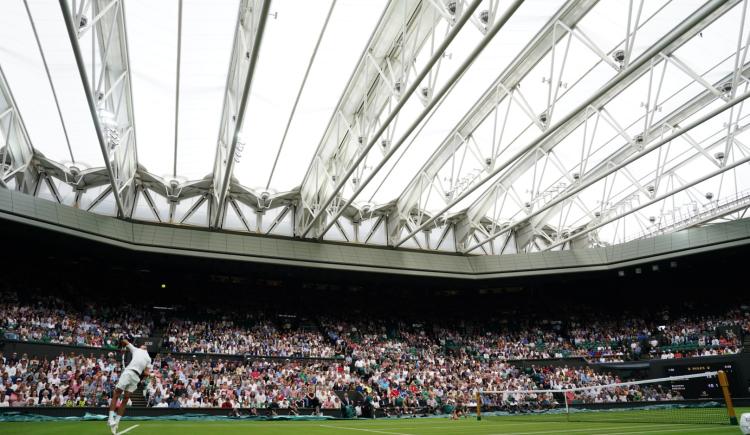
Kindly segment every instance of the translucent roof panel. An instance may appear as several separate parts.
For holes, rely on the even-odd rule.
[[[234,174],[241,183],[263,191],[269,181],[272,167],[280,146],[285,127],[330,6],[328,1],[302,2],[291,0],[277,0],[271,5],[276,17],[268,22],[253,83],[252,92],[244,122],[245,156],[236,166]],[[369,38],[386,2],[382,0],[338,0],[322,39],[279,158],[270,188],[276,191],[287,191],[299,186],[339,98]],[[289,28],[295,30],[292,38]]]
[[[134,108],[139,161],[148,171],[159,176],[171,177],[173,169],[177,51],[178,7],[177,2],[138,0],[131,0],[125,3],[126,19],[129,26],[137,26],[137,31],[129,30],[128,35]]]
[[[199,179],[211,173],[219,130],[226,82],[238,12],[239,1],[206,2],[199,0],[183,0],[180,56],[178,121],[175,114],[177,77],[179,7],[173,2],[153,2],[136,0],[127,2],[127,18],[129,23],[138,23],[142,31],[128,33],[133,82],[133,89],[139,148],[139,160],[148,170],[158,176],[188,180]],[[175,144],[175,122],[178,122],[177,139]]]
[[[54,100],[53,95],[36,42],[29,18],[22,2],[0,2],[0,57],[0,62],[21,113],[33,146],[47,157],[59,162],[72,162]],[[30,0],[28,3],[48,65],[70,140],[73,157],[80,168],[103,166],[101,150],[96,138],[92,119],[86,103],[85,95],[63,19],[58,5],[43,1]]]
[[[417,135],[412,135],[402,147],[402,151],[374,178],[370,186],[363,192],[361,200],[381,204],[391,201],[403,191],[425,161],[438,147],[475,101],[479,98],[533,36],[549,19],[562,2],[558,1],[548,1],[545,8],[525,3],[513,16],[477,58],[440,105],[428,119]],[[444,59],[441,66],[439,86],[443,84],[451,74],[466,58],[483,36],[475,26],[467,25],[448,49],[448,59]],[[432,199],[444,204],[436,194]],[[406,118],[401,123],[408,126],[410,120]],[[483,143],[479,146],[492,146],[487,143]],[[469,155],[470,161],[475,158]]]
[[[461,76],[451,79],[514,1],[483,0],[466,16],[471,1],[425,0],[223,0],[102,0],[75,3],[72,45],[58,1],[26,0],[0,1],[0,62],[6,87],[13,94],[36,158],[30,161],[26,142],[18,131],[7,139],[13,177],[5,176],[8,188],[35,190],[24,178],[27,167],[45,174],[36,195],[61,202],[102,214],[149,221],[282,236],[301,235],[325,240],[486,254],[569,248],[567,241],[576,239],[574,246],[606,245],[737,216],[738,204],[750,203],[750,119],[746,102],[706,117],[750,92],[750,11],[745,0],[528,0],[517,8]],[[218,146],[235,38],[251,42],[262,36],[243,119],[235,124],[229,108],[227,137],[235,134],[243,144],[233,156]],[[99,143],[85,89],[116,116],[100,118],[105,144]],[[258,22],[264,20],[263,34],[238,23]],[[253,47],[243,47],[236,54],[250,60]],[[104,31],[112,27],[115,44],[110,46]],[[0,117],[11,113],[3,96]],[[4,134],[11,126],[6,117],[0,124]],[[502,234],[523,226],[510,240]],[[73,49],[81,50],[81,72]]]
[[[228,68],[231,56],[236,21],[238,16],[239,0],[224,0],[217,2],[207,2],[200,0],[183,0],[182,42],[181,53],[179,115],[177,150],[177,175],[191,180],[201,178],[210,174],[213,167],[212,158],[215,152],[219,131]]]
[[[653,67],[605,105],[600,113],[591,110],[586,122],[575,129],[552,149],[548,156],[539,156],[536,164],[521,175],[512,179],[514,191],[534,203],[538,197],[539,203],[533,209],[542,207],[548,191],[552,197],[572,184],[571,173],[579,174],[600,164],[607,164],[606,160],[623,149],[631,147],[629,141],[644,134],[651,135],[646,139],[655,140],[659,138],[659,131],[643,130],[658,126],[669,134],[673,127],[668,121],[702,92],[707,93],[704,76],[717,78],[717,73],[736,50],[736,45],[727,44],[730,35],[739,36],[739,15],[730,13],[724,15],[686,43],[670,57],[658,56],[650,62]],[[669,157],[666,147],[662,154],[654,153],[645,156],[618,173],[620,179],[610,178],[609,192],[601,190],[602,183],[577,195],[580,200],[555,209],[548,222],[573,226],[582,225],[592,218],[592,210],[622,207],[617,201],[627,200],[630,194],[653,184]],[[655,42],[672,27],[688,16],[691,11],[683,9],[688,3],[681,3],[678,11],[670,3],[656,9],[656,15],[644,24],[644,30],[653,22],[660,22],[664,27],[637,33],[646,46]],[[707,173],[715,163],[704,158],[690,174]],[[703,51],[721,42],[723,49],[714,51],[711,56],[690,57],[691,53]],[[512,220],[523,219],[522,207],[512,212],[505,210],[500,215]],[[616,13],[617,6],[607,10],[601,2],[592,16],[603,20],[602,13]],[[714,96],[717,101],[692,116],[688,113],[687,120],[693,119],[724,102]],[[689,134],[699,137],[709,130],[712,122],[706,122]],[[587,32],[593,32],[585,27],[592,22],[588,15],[580,26]],[[604,204],[600,200],[609,196],[614,185],[615,195]],[[526,101],[542,100],[543,96],[527,96]],[[680,60],[681,56],[691,59],[691,66]],[[674,118],[673,123],[686,122],[685,117]],[[494,218],[496,207],[491,207],[488,214]],[[541,193],[533,186],[532,181],[541,185]],[[691,150],[696,155],[699,145],[693,144]],[[674,154],[679,148],[676,144],[670,151]],[[594,39],[605,42],[607,37]],[[586,167],[581,166],[584,155]],[[634,48],[634,57],[640,53]],[[551,160],[554,164],[548,165],[546,160]],[[623,43],[619,42],[610,51]],[[705,42],[712,35],[713,40]]]

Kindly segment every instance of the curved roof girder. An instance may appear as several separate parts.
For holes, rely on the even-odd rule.
[[[350,176],[387,129],[393,134],[395,128],[389,128],[403,106],[421,82],[420,76],[425,75],[442,56],[442,47],[451,41],[481,2],[473,0],[471,4],[457,9],[455,15],[463,14],[431,57],[426,66],[416,78],[410,77],[415,67],[417,56],[426,46],[438,23],[444,19],[453,21],[438,2],[422,0],[390,1],[358,62],[358,63],[336,107],[310,164],[300,189],[300,211],[296,214],[295,233],[304,237],[311,229],[316,237],[322,236],[322,227],[326,224],[319,219],[328,212],[329,205],[335,200]],[[381,122],[380,118],[389,106],[394,105],[386,119]]]
[[[633,146],[632,140],[618,149],[589,170],[580,172],[579,179],[574,183],[569,184],[567,189],[561,190],[538,208],[530,210],[528,214],[512,224],[491,232],[487,239],[478,244],[464,247],[463,252],[469,252],[516,227],[527,224],[533,227],[537,227],[549,216],[555,215],[567,202],[557,200],[562,197],[575,199],[575,195],[567,196],[571,190],[581,192],[580,186],[589,186],[590,180],[598,180],[605,176],[611,174],[625,162],[632,162],[631,158],[651,149],[651,144],[656,143],[662,135],[657,134],[667,128],[676,129],[687,119],[706,106],[718,100],[727,101],[724,94],[718,95],[711,90],[730,79],[735,73],[731,73],[716,82],[668,115],[652,125],[639,136],[644,140],[639,146]],[[492,201],[487,201],[487,196],[483,196],[475,202],[474,207],[483,207],[485,213]],[[714,163],[714,158],[704,150],[696,145],[697,154],[706,157]],[[636,191],[652,182],[632,184]],[[743,74],[750,73],[750,62],[743,69]],[[466,222],[471,226],[478,226],[478,221]],[[484,212],[477,212],[473,216],[484,216]],[[501,184],[497,184],[494,188],[499,188]],[[655,178],[654,183],[659,181]],[[522,239],[519,243],[524,244]]]
[[[652,171],[644,176],[639,180],[634,180],[634,184],[647,185],[654,185],[660,179],[666,179],[666,189],[671,185],[673,189],[666,197],[672,196],[685,190],[690,198],[704,195],[693,185],[680,189],[674,188],[678,183],[681,187],[688,183],[676,171],[696,160],[704,157],[703,152],[710,152],[726,144],[733,135],[750,129],[750,124],[744,124],[705,146],[697,144],[678,156],[665,163],[662,168]],[[663,233],[666,228],[675,231],[681,228],[697,225],[746,208],[750,205],[750,195],[748,191],[735,193],[731,198],[719,198],[709,203],[711,207],[701,212],[696,216],[690,215],[681,222],[672,222],[671,226],[667,227],[660,220],[652,229],[645,228],[642,233],[628,238],[623,241],[630,241],[635,239]],[[617,215],[618,208],[612,207],[598,218],[578,226],[573,234],[582,236],[571,241],[582,238],[584,230],[601,220],[614,216],[621,220],[629,214]],[[632,189],[625,188],[615,196],[627,198],[632,195]],[[687,141],[693,141],[687,133],[681,136]],[[716,168],[723,167],[713,158]],[[649,199],[655,198],[655,193],[645,197]],[[646,219],[640,213],[636,217]],[[750,153],[744,151],[741,155],[749,155]]]
[[[632,163],[639,153],[647,153],[660,134],[680,133],[685,127],[680,124],[706,106],[720,100],[736,104],[735,97],[745,99],[745,95],[735,96],[736,86],[728,93],[724,87],[726,79],[710,82],[701,75],[692,71],[679,53],[675,57],[671,46],[654,54],[692,78],[691,84],[699,83],[705,90],[668,116],[645,129],[642,134],[633,136],[632,125],[620,128],[612,142],[622,141],[626,144],[602,159],[596,155],[597,163],[587,170],[583,165],[574,182],[569,173],[567,178],[570,183],[567,189],[561,189],[546,197],[538,202],[542,206],[537,208],[537,201],[533,199],[529,210],[510,210],[516,213],[504,223],[487,214],[488,208],[504,200],[522,203],[520,191],[513,193],[513,181],[531,169],[531,165],[541,164],[540,157],[549,160],[550,164],[564,169],[558,155],[562,156],[560,149],[554,149],[559,143],[568,144],[569,140],[562,142],[579,126],[572,120],[570,125],[550,126],[550,130],[562,129],[553,132],[541,140],[540,145],[507,164],[506,171],[495,172],[499,179],[492,180],[492,186],[468,208],[453,213],[448,209],[435,213],[426,207],[421,207],[419,194],[423,189],[417,187],[438,175],[441,166],[452,157],[456,148],[444,143],[463,141],[462,147],[471,137],[478,124],[490,114],[499,99],[515,98],[506,92],[497,92],[498,86],[485,92],[486,101],[478,100],[475,106],[483,102],[490,106],[483,116],[471,117],[473,110],[465,115],[461,122],[466,130],[449,136],[423,167],[422,171],[413,179],[402,195],[390,202],[375,206],[359,207],[352,204],[357,194],[345,201],[333,195],[325,201],[334,204],[334,208],[323,207],[316,216],[329,218],[320,222],[319,228],[325,227],[323,233],[334,225],[348,225],[336,220],[340,216],[352,221],[356,227],[360,221],[381,217],[385,222],[380,228],[392,244],[402,244],[407,239],[397,240],[405,226],[419,248],[434,249],[428,235],[417,234],[420,230],[426,232],[430,229],[439,229],[441,242],[447,235],[458,240],[456,246],[460,252],[479,251],[492,254],[509,250],[519,249],[542,250],[571,248],[575,245],[592,244],[590,237],[604,226],[630,216],[628,223],[644,207],[684,191],[701,196],[702,185],[696,188],[696,183],[721,173],[738,168],[738,164],[727,165],[732,161],[718,161],[711,155],[723,145],[726,150],[736,145],[734,135],[749,129],[748,125],[734,129],[729,127],[725,136],[718,141],[708,144],[707,140],[698,142],[685,133],[681,136],[690,145],[678,160],[668,161],[645,175],[640,171],[638,177],[629,172],[627,164]],[[80,9],[74,4],[73,18],[65,17],[66,24],[79,23],[72,26],[79,39],[84,35],[95,38],[97,49],[94,55],[97,64],[96,73],[91,73],[91,64],[87,60],[82,69],[79,58],[88,59],[89,54],[83,48],[82,53],[76,53],[79,70],[83,69],[81,80],[89,86],[83,86],[88,93],[87,98],[97,132],[97,139],[101,139],[103,133],[108,150],[105,156],[105,167],[79,170],[68,165],[51,160],[32,147],[23,128],[23,120],[16,116],[9,97],[10,91],[0,69],[0,164],[0,187],[9,187],[46,198],[51,194],[59,203],[61,198],[57,188],[70,195],[68,185],[75,190],[78,199],[82,192],[98,187],[83,200],[85,204],[91,196],[99,196],[87,209],[91,209],[113,191],[118,193],[112,196],[118,204],[118,214],[126,219],[130,219],[137,204],[142,213],[145,202],[153,211],[158,221],[165,221],[163,207],[160,216],[153,199],[164,195],[160,202],[162,207],[168,202],[172,210],[178,202],[193,198],[192,207],[179,222],[183,222],[201,205],[209,211],[211,223],[230,206],[242,220],[242,212],[236,209],[241,203],[247,216],[249,207],[261,215],[266,210],[277,208],[277,212],[269,214],[277,223],[286,215],[285,227],[288,232],[288,217],[290,213],[295,216],[307,214],[307,225],[314,227],[310,222],[311,211],[306,208],[301,196],[304,187],[283,193],[273,194],[258,191],[241,185],[231,176],[231,167],[218,178],[209,175],[202,179],[185,182],[166,180],[147,171],[138,165],[136,154],[134,127],[129,121],[132,117],[129,94],[129,73],[126,45],[124,58],[119,44],[114,43],[125,30],[124,17],[117,17],[122,14],[123,0],[84,0]],[[635,210],[620,207],[603,211],[596,207],[586,211],[585,194],[578,195],[581,191],[577,187],[589,182],[593,183],[606,177],[621,170],[622,176],[630,180],[632,186],[617,186],[618,192],[610,192],[610,198],[618,198],[639,192],[646,194],[647,203]],[[680,178],[680,173],[675,171],[690,162],[704,158],[719,169],[706,175],[691,184],[683,180],[669,184],[665,181],[665,189],[670,186],[680,186],[661,196],[661,189],[647,191],[645,186],[658,185],[661,178],[674,176]],[[334,152],[330,159],[337,159],[352,151],[355,160],[362,151],[357,141],[360,127],[355,122],[348,125],[344,134],[350,136]],[[595,102],[583,109],[583,113],[576,113],[574,117],[581,117],[585,121],[593,116],[607,118],[614,128],[627,124],[612,116],[607,110],[606,102],[600,105]],[[394,82],[391,72],[379,64],[375,56],[366,52],[366,59],[375,70],[374,74],[385,92]],[[422,0],[437,17],[436,22],[454,19],[459,15],[452,17],[441,0]],[[584,215],[577,211],[571,219],[560,220],[567,224],[555,227],[558,213],[574,201],[578,201]],[[115,107],[115,128],[104,124],[100,110]],[[737,68],[729,75],[750,83],[746,75],[750,72],[750,64],[746,64],[745,68]],[[746,207],[745,202],[738,202],[729,209],[716,210],[717,213],[733,213]],[[739,142],[736,149],[743,157],[750,154],[750,149]],[[575,31],[575,25],[570,25],[564,20],[558,20],[557,26],[567,27],[567,32]],[[482,27],[473,15],[468,19],[485,34],[488,26]],[[246,229],[250,231],[266,232],[267,224],[261,231],[258,224],[252,228],[243,220]],[[364,90],[387,100],[392,94],[380,94],[373,88]],[[118,186],[118,176],[126,185],[116,188],[108,187],[102,191],[101,186],[108,184]],[[611,65],[609,54],[601,52],[599,56],[603,62]],[[596,0],[570,0],[565,4],[578,3],[596,3]],[[349,160],[349,169],[362,170],[356,161]],[[727,10],[738,4],[740,0],[730,0],[725,3]],[[701,222],[715,219],[719,214],[706,214]],[[503,246],[487,243],[503,235],[507,236],[499,241]],[[118,137],[119,143],[113,146],[109,143],[114,132]],[[218,190],[215,183],[226,177],[226,190],[221,185]],[[92,19],[81,25],[82,11]],[[344,235],[347,241],[360,241],[355,230],[355,237]],[[294,234],[300,235],[298,223],[306,223],[293,219],[296,229]],[[371,123],[370,130],[379,128],[383,121]],[[564,32],[558,32],[554,39],[558,40],[568,35]],[[355,171],[351,176],[361,180],[366,177]],[[52,178],[65,182],[68,186],[55,185]],[[708,1],[700,10],[706,9],[717,1]],[[580,167],[575,159],[568,171]],[[375,116],[377,121],[385,117],[381,111]],[[696,29],[704,24],[699,22],[692,30],[693,34],[697,33]],[[224,191],[224,197],[221,201],[215,194]],[[672,46],[678,46],[678,41],[684,41],[684,37],[672,42]],[[112,211],[110,202],[106,211],[99,209],[106,214]],[[344,119],[338,114],[333,115],[348,123],[352,119]],[[599,211],[597,220],[592,218],[594,210]],[[347,180],[338,177],[339,187]],[[636,146],[635,137],[644,139]],[[171,212],[169,222],[176,223]],[[389,135],[389,130],[384,130],[383,138]],[[431,231],[434,241],[438,231]],[[646,214],[641,213],[642,219],[649,220]],[[219,217],[219,228],[223,223],[223,217]],[[338,168],[339,173],[347,168],[343,166]],[[80,207],[77,198],[73,207]],[[106,58],[105,68],[99,68]],[[640,165],[631,168],[647,169]],[[539,197],[537,190],[531,197]],[[371,228],[374,232],[380,222]],[[88,77],[83,77],[84,72],[89,72]],[[541,38],[540,31],[534,38]],[[412,64],[411,72],[417,73]],[[580,5],[577,12],[583,14]],[[737,178],[742,174],[734,171]],[[330,215],[336,215],[335,219],[330,219]],[[567,179],[564,173],[560,179]],[[30,125],[32,118],[27,115]],[[86,46],[81,43],[79,49]],[[467,2],[460,2],[464,7]]]
[[[573,235],[556,240],[542,250],[549,250],[583,236],[604,226],[621,219],[628,215],[635,213],[651,205],[655,204],[680,192],[691,188],[709,179],[722,174],[742,165],[750,162],[750,154],[730,164],[726,164],[696,179],[686,183],[668,192],[654,197],[649,201],[640,204],[624,212],[610,218],[595,222],[591,222]],[[750,92],[743,96],[742,101],[750,96]],[[744,203],[740,207],[747,208],[750,204]]]
[[[648,71],[651,59],[662,54],[670,54],[737,4],[739,0],[724,1],[718,0],[711,0],[679,24],[620,72],[590,97],[564,117],[544,130],[539,136],[509,158],[508,161],[496,167],[488,175],[472,185],[438,212],[436,216],[441,215],[501,173],[503,174],[484,191],[489,192],[498,184],[510,185],[510,182],[524,173],[535,164],[538,150],[547,152],[584,122],[590,107],[599,109]],[[438,217],[434,217],[419,226],[393,245],[398,247],[434,221]],[[482,207],[475,207],[469,209],[469,216],[475,210]]]
[[[409,127],[405,129],[398,140],[392,143],[388,151],[365,179],[359,181],[356,189],[344,203],[344,208],[348,208],[390,158],[395,154],[423,121],[453,88],[454,84],[459,80],[522,4],[524,0],[517,0],[510,4],[501,16],[484,32],[484,36],[462,63],[452,74],[438,91],[434,93],[431,99],[421,112],[412,121]],[[342,213],[343,209],[336,212],[322,231],[321,239],[334,224],[338,225],[337,220]],[[424,218],[425,212],[421,210],[415,221],[420,221]],[[455,33],[459,31],[454,28]],[[437,53],[443,51],[439,49]],[[391,224],[389,219],[389,229]]]
[[[409,211],[417,205],[424,190],[428,189],[438,175],[439,170],[447,163],[458,150],[458,148],[509,94],[498,92],[500,85],[509,90],[515,88],[520,82],[551,50],[553,46],[566,35],[562,32],[555,32],[555,28],[560,22],[572,29],[597,4],[598,0],[568,0],[557,12],[495,80],[447,136],[411,181],[399,197],[389,223],[388,239],[394,243],[400,236]]]
[[[750,97],[749,91],[713,110],[675,131],[671,134],[653,143],[638,153],[632,154],[616,165],[606,162],[602,163],[602,169],[584,179],[572,188],[560,195],[532,214],[536,215],[561,204],[593,184],[626,167],[631,163],[645,156],[702,124],[708,120],[741,103]],[[596,224],[595,228],[589,230],[589,225],[584,225],[571,232],[570,237],[564,237],[564,241],[574,240],[594,229],[601,227],[600,222],[610,223],[620,217],[608,220],[603,216],[599,219],[592,220],[590,223]],[[693,149],[693,153],[669,169],[662,168],[662,173],[671,172],[695,158],[704,156],[699,150]],[[520,225],[529,221],[529,215],[523,219],[491,235],[490,238],[495,238],[504,233],[511,231]],[[651,194],[649,198],[660,198],[652,200],[649,204],[664,198],[664,195]],[[707,148],[726,142],[727,135]],[[468,252],[479,246],[475,245],[464,251]],[[685,188],[690,187],[698,183],[694,183]],[[712,176],[725,171],[720,171]],[[743,130],[749,128],[743,126]],[[732,164],[732,168],[738,166]],[[708,179],[704,177],[700,180]]]
[[[123,0],[92,0],[88,2],[81,2],[79,8],[76,12],[67,4],[67,0],[60,0],[60,5],[92,118],[98,141],[101,149],[120,217],[130,217],[135,203],[136,189],[134,181],[138,163],[135,126],[133,110],[126,23]],[[92,77],[88,76],[79,41],[87,32],[91,32],[97,48],[92,54],[91,65],[101,65],[100,71],[92,70]],[[87,8],[91,9],[91,20],[83,19]]]
[[[33,166],[34,150],[29,139],[23,119],[14,99],[11,89],[0,65],[0,186],[7,188],[7,184],[11,179],[15,179],[17,189],[25,193],[32,193],[36,188],[39,178],[37,171]]]
[[[216,148],[212,177],[212,187],[209,222],[211,227],[218,228],[222,225],[226,208],[226,200],[229,189],[235,162],[239,133],[243,126],[244,115],[249,97],[255,68],[266,22],[268,18],[271,0],[242,0],[239,7],[232,52],[225,90],[222,114]]]

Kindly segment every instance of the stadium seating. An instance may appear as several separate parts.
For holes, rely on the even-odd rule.
[[[340,394],[356,392],[372,398],[378,407],[406,410],[429,408],[432,413],[472,401],[474,389],[517,390],[562,388],[608,384],[621,381],[611,374],[594,372],[591,368],[548,367],[544,366],[524,369],[500,361],[484,361],[423,354],[419,360],[398,352],[387,352],[376,358],[336,360],[262,360],[232,361],[219,358],[200,359],[165,356],[155,358],[153,376],[146,381],[141,396],[132,401],[154,407],[189,408],[221,407],[234,408],[284,409],[289,407],[335,409],[341,407]],[[0,394],[0,406],[36,406],[97,407],[106,406],[121,369],[117,355],[112,352],[102,357],[66,354],[47,360],[25,355],[0,355],[0,375],[4,384]],[[669,393],[633,387],[614,390],[602,389],[595,395],[578,394],[574,400],[581,403],[617,402],[676,399]],[[495,402],[485,404],[500,406],[504,402],[521,399],[507,396],[496,396]],[[543,399],[554,401],[551,396]]]
[[[516,324],[445,319],[419,320],[391,317],[311,315],[307,314],[278,316],[262,311],[220,311],[164,312],[136,306],[117,309],[100,302],[77,307],[64,299],[4,292],[0,304],[0,329],[6,340],[78,346],[81,350],[47,359],[33,355],[0,355],[0,406],[106,406],[121,369],[120,355],[114,350],[115,337],[123,332],[139,339],[162,337],[152,374],[134,400],[135,406],[168,407],[240,407],[272,410],[309,408],[338,409],[347,393],[369,398],[374,407],[393,412],[444,412],[474,401],[474,390],[521,390],[554,389],[610,384],[621,380],[605,370],[595,369],[597,363],[623,360],[685,357],[737,353],[750,330],[750,316],[732,308],[720,314],[674,315],[663,312],[652,318],[620,319],[588,323],[581,313],[552,321],[527,319]],[[675,399],[672,393],[635,386],[576,394],[571,403],[601,403]],[[521,402],[547,407],[556,407],[560,399],[548,394],[528,395],[507,394],[488,398],[484,405],[502,407]],[[572,357],[588,359],[589,365],[553,365],[544,361]],[[111,349],[103,353],[86,355],[86,348]]]
[[[582,357],[595,361],[610,361],[729,354],[741,351],[743,331],[750,331],[750,319],[734,308],[718,315],[699,315],[668,320],[661,314],[659,319],[639,319],[636,323],[616,319],[606,322],[587,323],[572,317],[556,323],[545,321],[527,322],[513,326],[465,322],[459,325],[436,321],[407,324],[394,318],[375,322],[370,319],[348,320],[325,317],[305,318],[305,325],[264,317],[261,312],[224,314],[219,318],[209,319],[195,313],[195,319],[183,314],[156,320],[153,312],[143,307],[118,307],[90,304],[78,309],[58,298],[41,298],[30,304],[19,303],[14,293],[3,293],[0,305],[0,329],[7,339],[114,349],[114,335],[124,333],[136,338],[156,335],[164,337],[163,350],[175,353],[198,353],[253,356],[333,358],[375,346],[413,352],[438,347],[441,354],[462,353],[487,359],[512,360],[530,360],[575,357]],[[155,320],[161,321],[162,326],[155,327]]]

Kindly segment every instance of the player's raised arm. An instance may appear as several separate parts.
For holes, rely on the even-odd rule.
[[[135,348],[124,336],[120,338],[120,346],[122,349],[126,349],[132,352]]]

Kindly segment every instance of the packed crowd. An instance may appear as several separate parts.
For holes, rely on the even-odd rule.
[[[521,405],[526,406],[533,402],[535,408],[551,408],[566,399],[559,394],[537,393],[533,390],[569,390],[574,388],[604,385],[622,382],[618,377],[608,373],[596,371],[588,366],[572,367],[533,366],[523,369],[512,361],[468,353],[466,347],[457,347],[446,353],[442,345],[434,343],[425,344],[424,335],[413,331],[395,338],[384,332],[377,334],[364,334],[364,345],[355,345],[347,359],[360,381],[355,388],[370,397],[375,407],[388,407],[429,410],[473,406],[477,391],[504,391],[504,393],[483,395],[483,404],[512,410]],[[568,391],[568,403],[591,403],[675,400],[682,398],[670,390],[632,386],[624,388],[608,388],[576,392]]]
[[[334,388],[349,380],[342,365],[330,362],[295,360],[251,360],[238,361],[217,359],[177,358],[167,356],[155,358],[153,375],[146,382],[144,393],[149,406],[160,407],[211,407],[234,408],[277,409],[311,408],[331,409],[340,407],[339,399],[333,392]]]
[[[143,310],[125,305],[115,308],[104,305],[91,304],[77,309],[61,298],[55,297],[38,298],[28,304],[19,304],[15,293],[2,293],[0,299],[0,330],[7,339],[93,347],[114,347],[113,337],[117,334],[126,333],[134,337],[148,337],[153,329],[153,321],[149,320]]]
[[[377,340],[377,349],[360,349],[344,361],[294,360],[233,360],[217,358],[158,356],[154,358],[152,374],[144,380],[142,392],[149,407],[252,409],[251,413],[265,412],[319,412],[323,409],[340,409],[352,396],[365,397],[365,402],[389,412],[445,412],[473,404],[478,390],[507,390],[505,394],[483,395],[484,405],[510,408],[532,402],[554,408],[564,398],[559,395],[536,393],[532,390],[564,389],[611,384],[621,381],[618,377],[588,368],[558,367],[534,367],[523,369],[506,362],[433,354],[434,349],[422,349],[418,356],[404,351],[388,340]],[[58,357],[48,359],[17,355],[0,355],[0,407],[35,406],[106,407],[121,370],[121,362],[116,351],[103,356],[61,353]],[[588,403],[668,400],[681,398],[670,391],[633,386],[624,388],[607,388],[570,393],[569,403]]]
[[[608,373],[598,373],[589,368],[579,368],[558,367],[550,368],[532,369],[530,375],[534,382],[535,387],[545,386],[537,389],[556,390],[569,390],[564,393],[534,392],[534,388],[521,392],[506,392],[496,398],[498,406],[513,407],[527,406],[539,409],[554,408],[564,401],[573,404],[671,401],[684,399],[680,392],[658,384],[650,385],[628,385],[599,388],[599,386],[617,384],[627,381]]]
[[[107,358],[87,357],[81,354],[61,354],[59,357],[47,360],[14,354],[5,356],[0,353],[0,379],[2,383],[0,390],[0,407],[39,406],[90,407],[107,406],[121,366],[112,352]]]
[[[485,322],[404,320],[393,318],[311,318],[290,322],[281,317],[264,316],[257,312],[231,315],[216,313],[191,317],[187,314],[173,314],[168,318],[161,311],[155,328],[152,311],[123,305],[116,310],[93,304],[75,308],[62,299],[50,297],[24,304],[18,303],[12,295],[2,295],[0,306],[0,330],[7,339],[96,347],[113,347],[113,336],[122,333],[135,337],[144,337],[159,329],[163,338],[164,350],[168,352],[257,356],[335,358],[350,354],[360,348],[369,348],[377,345],[403,352],[415,352],[436,347],[444,354],[464,353],[473,357],[505,361],[534,360],[569,357],[583,357],[592,362],[605,362],[660,358],[664,359],[737,353],[741,350],[743,334],[750,333],[750,314],[739,310],[711,316],[671,316],[666,311],[650,318],[626,313],[608,320],[571,315],[559,320],[531,319],[508,322],[511,318],[524,317],[509,315],[502,321],[489,319]],[[382,337],[392,338],[384,343]]]
[[[721,315],[671,318],[668,312],[661,313],[659,317],[647,320],[642,316],[624,312],[620,319],[601,320],[596,318],[586,319],[571,317],[566,322],[543,320],[517,322],[512,329],[504,326],[484,330],[474,325],[439,329],[436,335],[447,348],[461,348],[472,354],[487,358],[511,360],[545,359],[569,357],[582,357],[592,362],[610,362],[643,359],[660,359],[720,355],[738,353],[741,349],[743,335],[750,334],[750,316],[738,310],[732,310]]]
[[[390,412],[445,412],[474,404],[477,390],[506,391],[502,394],[483,396],[484,404],[508,410],[557,407],[564,398],[570,403],[599,403],[680,399],[672,390],[637,386],[568,391],[566,397],[534,390],[556,390],[619,383],[617,376],[588,367],[554,367],[541,365],[524,368],[516,360],[588,354],[591,343],[624,353],[628,342],[653,348],[665,347],[661,357],[678,357],[670,347],[702,342],[703,348],[695,352],[734,352],[742,329],[748,327],[748,317],[736,311],[722,317],[682,318],[655,326],[642,321],[619,325],[616,321],[583,326],[572,321],[566,335],[562,322],[519,322],[511,329],[494,323],[486,326],[468,322],[433,324],[407,320],[319,318],[318,331],[282,320],[276,323],[262,317],[228,318],[199,321],[172,320],[166,324],[162,352],[154,357],[152,375],[145,381],[143,391],[148,406],[179,408],[211,407],[296,412],[300,409],[337,409],[347,404],[347,396],[363,397],[372,409],[381,408]],[[18,355],[0,356],[0,406],[106,406],[123,364],[117,350],[102,356],[63,353],[50,360]],[[74,317],[78,312],[55,300],[46,306],[2,306],[6,315],[3,326],[24,339],[55,336],[106,336],[117,326],[112,323]],[[294,359],[298,357],[342,355],[331,359]],[[250,354],[252,359],[208,354]],[[136,325],[151,325],[140,317]],[[90,345],[97,342],[85,338],[81,343]],[[65,315],[56,323],[48,319]],[[36,336],[37,328],[46,333]]]
[[[506,360],[535,359],[548,359],[572,356],[582,356],[583,352],[563,336],[560,322],[539,321],[541,322],[518,321],[512,329],[505,325],[498,325],[493,328],[483,328],[479,325],[453,325],[441,328],[436,332],[441,344],[450,350],[461,349],[471,354],[486,358]]]
[[[286,357],[316,357],[329,358],[335,356],[334,349],[329,341],[317,330],[292,329],[290,324],[288,328],[279,328],[267,319],[248,317],[240,320],[225,318],[212,321],[201,321],[197,322],[181,320],[172,321],[166,329],[166,346],[171,352],[225,354]]]
[[[742,336],[750,331],[750,317],[738,310],[731,310],[720,315],[671,318],[669,312],[664,312],[648,321],[641,317],[624,314],[621,318],[605,322],[588,319],[571,322],[569,336],[576,349],[585,349],[586,355],[596,361],[650,358],[669,359],[696,356],[707,356],[738,353],[742,344]]]

